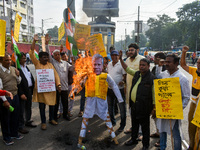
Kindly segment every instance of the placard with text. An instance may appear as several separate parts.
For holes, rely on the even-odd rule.
[[[52,69],[36,69],[37,83],[37,91],[38,93],[49,92],[56,91],[55,84],[54,70]]]
[[[182,102],[181,89],[179,79],[179,77],[176,77],[172,78],[156,79],[154,80],[155,96],[156,112],[156,116],[157,118],[166,119],[183,119],[183,111]]]
[[[193,124],[200,128],[200,103],[198,98],[198,101],[197,106],[195,111],[193,120],[192,121]]]

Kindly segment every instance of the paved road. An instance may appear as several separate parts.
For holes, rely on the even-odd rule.
[[[33,113],[32,118],[34,121],[34,123],[38,125],[37,128],[28,128],[30,134],[24,135],[23,140],[14,140],[14,145],[10,146],[5,146],[3,142],[0,141],[0,150],[57,150],[55,149],[64,150],[76,150],[77,141],[79,134],[82,118],[78,117],[80,96],[76,96],[75,101],[73,112],[73,116],[69,122],[60,118],[57,126],[53,126],[47,123],[47,130],[43,132],[40,128],[40,120],[38,104],[33,102]],[[142,144],[140,141],[138,145],[128,147],[124,146],[124,142],[128,140],[130,136],[123,133],[116,132],[118,140],[120,144],[117,146],[110,142],[109,134],[106,129],[105,123],[97,117],[94,117],[89,123],[85,146],[86,146],[87,150],[100,150],[104,149],[109,150],[130,150],[134,149],[138,150],[142,148]],[[188,135],[187,128],[188,124],[187,121],[187,117],[189,105],[184,109],[184,119],[182,122],[182,129],[186,142],[188,142]],[[154,143],[159,139],[150,139],[150,149],[155,150],[158,149],[154,147]],[[116,114],[117,124],[114,128],[114,131],[118,129],[120,121],[120,116]],[[155,127],[154,122],[151,118],[151,133],[155,133]],[[128,113],[127,120],[127,124],[126,129],[130,128],[131,124],[130,120],[130,116]],[[35,77],[35,70],[33,65],[29,65],[30,69]],[[191,76],[187,73],[181,69],[188,78],[191,85]],[[168,136],[168,150],[171,150],[170,136]],[[46,109],[46,116],[48,121],[48,106]],[[0,132],[0,139],[2,139],[2,136]]]

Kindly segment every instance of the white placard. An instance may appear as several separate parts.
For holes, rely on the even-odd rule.
[[[56,91],[55,84],[54,70],[52,69],[36,69],[37,83],[37,88],[38,93],[49,92]]]

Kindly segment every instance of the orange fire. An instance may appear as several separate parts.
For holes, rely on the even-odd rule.
[[[95,77],[96,75],[93,70],[92,63],[92,58],[91,56],[87,55],[84,57],[83,58],[80,54],[79,57],[76,61],[75,64],[75,70],[76,74],[74,75],[73,76],[73,80],[72,89],[70,93],[70,97],[71,95],[73,100],[75,95],[74,93],[76,93],[74,92],[78,93],[82,90],[83,86],[82,83],[83,85],[85,81],[89,76],[91,77]],[[90,89],[95,89],[95,84],[93,83],[89,83],[88,85]],[[88,50],[87,53],[88,54]]]

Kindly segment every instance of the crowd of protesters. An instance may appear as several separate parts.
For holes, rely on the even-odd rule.
[[[110,47],[110,58],[106,57],[104,58],[100,55],[94,55],[93,60],[94,68],[94,72],[102,78],[101,82],[105,84],[106,91],[102,89],[103,94],[99,96],[87,94],[89,90],[87,86],[81,90],[80,108],[79,117],[83,117],[79,139],[79,148],[82,144],[82,140],[85,136],[89,118],[92,118],[95,114],[105,121],[110,134],[116,144],[118,144],[117,138],[114,132],[113,128],[116,124],[115,116],[119,107],[119,112],[121,121],[117,132],[123,132],[131,135],[129,140],[125,142],[126,146],[136,145],[142,139],[143,150],[149,149],[150,143],[150,137],[155,138],[161,138],[154,144],[162,150],[167,148],[166,142],[167,134],[170,133],[170,124],[168,119],[160,119],[156,118],[154,88],[154,79],[159,78],[164,78],[179,77],[181,90],[182,107],[185,108],[190,100],[189,81],[182,72],[178,69],[179,61],[179,57],[174,54],[166,55],[159,51],[154,57],[155,66],[150,71],[150,61],[139,54],[139,47],[136,43],[128,45],[127,58],[122,59],[122,52],[117,51],[114,47]],[[11,56],[6,53],[5,56],[0,58],[1,63],[0,68],[0,93],[1,97],[0,104],[0,111],[1,127],[4,144],[9,145],[15,144],[12,139],[22,140],[24,134],[29,132],[24,126],[34,128],[38,126],[31,119],[32,113],[32,102],[38,102],[41,122],[41,130],[47,130],[45,110],[47,104],[49,107],[49,123],[57,126],[59,117],[63,116],[69,122],[72,114],[74,100],[69,95],[71,88],[72,90],[73,77],[76,73],[74,70],[75,61],[62,52],[62,50],[53,50],[53,56],[50,54],[48,45],[49,41],[48,33],[45,37],[46,52],[39,52],[39,61],[34,54],[35,46],[39,36],[35,35],[30,50],[28,54],[21,53],[20,59],[20,68],[17,69],[11,65]],[[193,149],[195,144],[195,135],[197,127],[191,123],[197,105],[198,97],[200,90],[200,59],[197,60],[197,68],[193,67],[187,66],[185,59],[186,53],[189,49],[187,46],[183,46],[182,55],[180,63],[182,68],[193,76],[190,109],[188,117],[188,121],[189,125],[188,129],[189,135],[189,149]],[[53,69],[56,87],[56,91],[39,93],[37,83],[30,71],[27,64],[31,62],[35,65],[35,69]],[[181,120],[173,120],[171,123],[175,150],[181,150],[181,131],[180,133]],[[150,115],[154,119],[156,127],[156,133],[150,134]],[[130,113],[131,119],[131,128],[124,131],[126,124],[126,119],[127,113]],[[9,109],[11,105],[15,111]],[[88,84],[88,82],[83,83]]]

